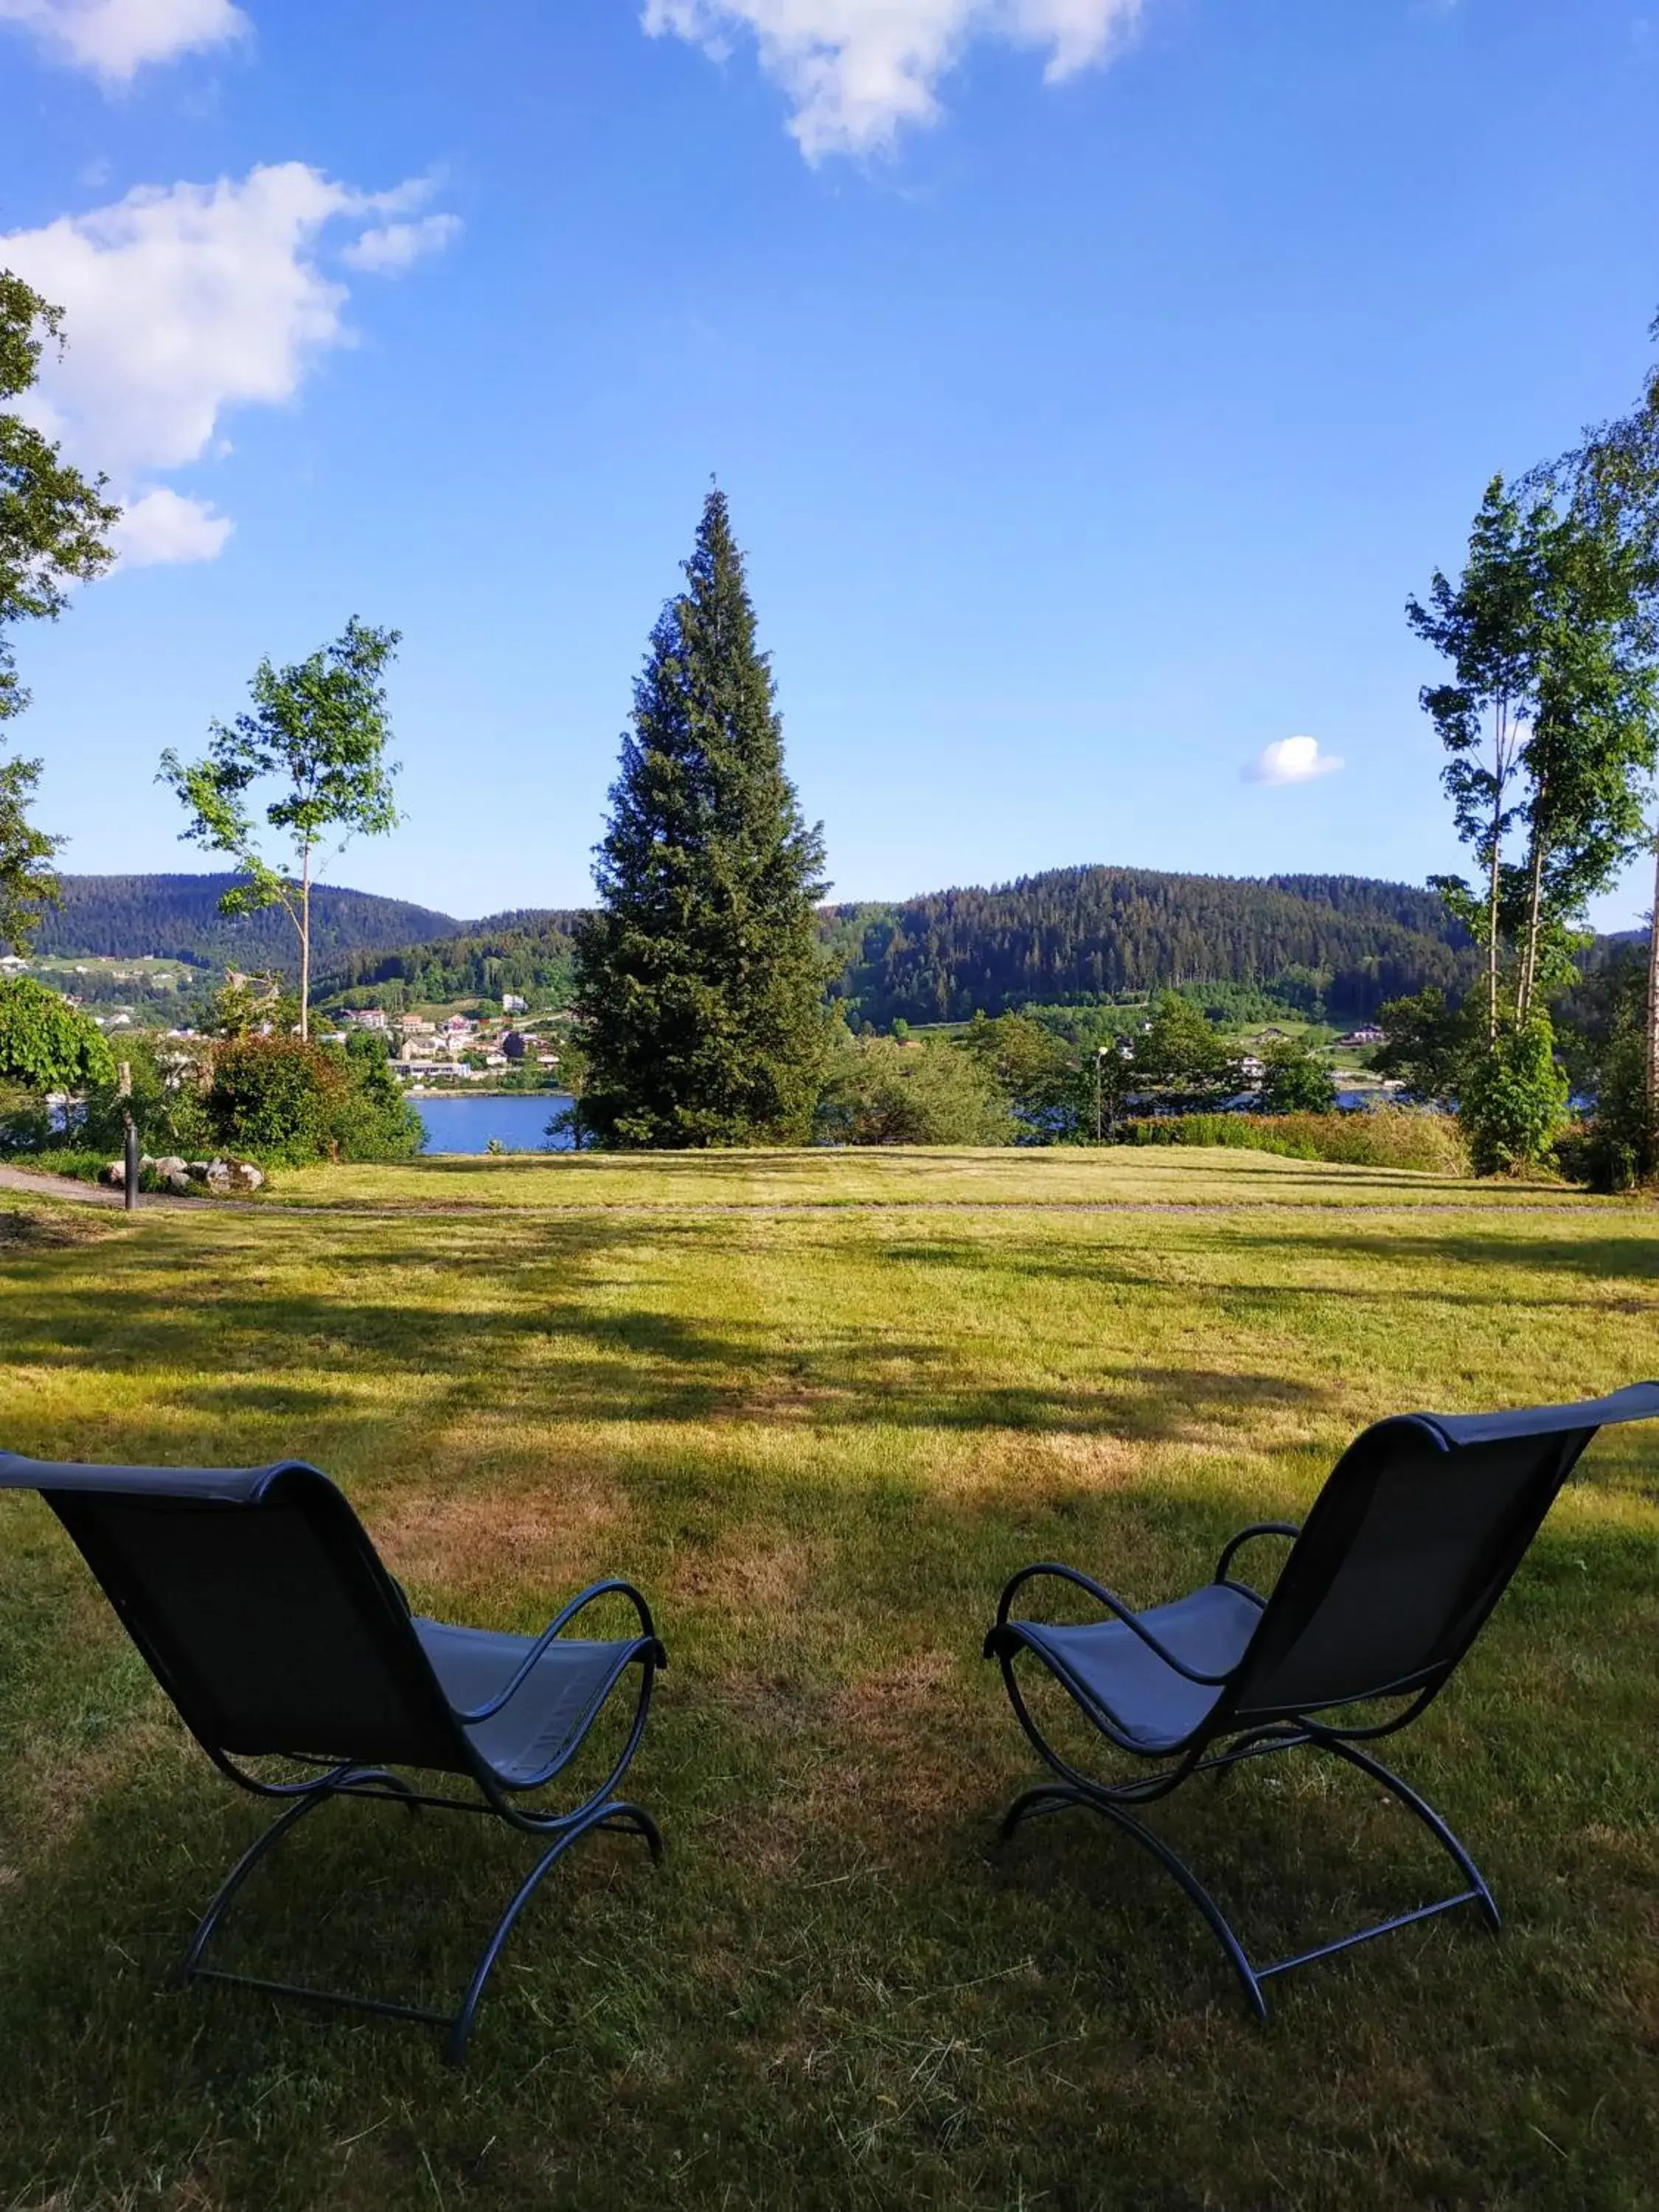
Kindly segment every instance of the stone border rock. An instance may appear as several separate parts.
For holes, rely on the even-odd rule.
[[[186,1161],[181,1156],[141,1156],[139,1163],[141,1176],[147,1170],[169,1191],[186,1196],[199,1184],[210,1194],[227,1195],[258,1191],[266,1181],[264,1172],[252,1162],[215,1156],[211,1160]],[[100,1170],[100,1179],[105,1185],[124,1191],[125,1182],[125,1163],[114,1159]]]

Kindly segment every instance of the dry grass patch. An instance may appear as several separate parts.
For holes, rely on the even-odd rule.
[[[757,1523],[720,1531],[709,1546],[688,1554],[674,1571],[672,1586],[673,1597],[719,1610],[732,1629],[759,1618],[770,1622],[795,1610],[811,1587],[818,1567],[813,1550],[801,1540]]]
[[[805,1818],[860,1839],[878,1856],[915,1858],[918,1848],[939,1850],[945,1828],[984,1807],[984,1782],[963,1749],[972,1723],[964,1727],[963,1664],[961,1652],[930,1648],[861,1673],[836,1697],[831,1710],[835,1742],[830,1759],[809,1795]]]
[[[550,1608],[576,1585],[599,1577],[598,1560],[620,1559],[630,1516],[628,1499],[613,1484],[597,1474],[561,1466],[543,1491],[527,1495],[517,1485],[500,1490],[475,1482],[468,1489],[410,1498],[372,1516],[374,1540],[392,1571],[416,1590],[442,1591],[446,1604],[486,1603],[538,1590],[547,1593]]]

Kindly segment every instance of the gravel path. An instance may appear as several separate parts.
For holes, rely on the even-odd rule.
[[[125,1195],[121,1189],[84,1182],[74,1178],[40,1173],[0,1164],[0,1190],[9,1190],[107,1208],[123,1209]],[[140,1197],[139,1208],[191,1209],[214,1205],[216,1201],[204,1198],[161,1196],[145,1194]]]

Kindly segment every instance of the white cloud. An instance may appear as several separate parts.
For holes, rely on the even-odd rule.
[[[216,514],[209,505],[164,486],[151,489],[127,504],[112,537],[120,559],[130,565],[139,566],[211,560],[222,550],[234,527],[228,518]]]
[[[459,217],[438,212],[415,222],[396,222],[370,229],[343,249],[341,258],[353,268],[369,273],[398,273],[427,254],[441,250],[459,234],[461,226]]]
[[[140,189],[112,205],[28,231],[0,234],[0,265],[9,266],[64,310],[68,349],[61,358],[48,349],[31,403],[35,421],[82,465],[107,471],[120,497],[147,515],[129,532],[131,559],[210,558],[228,536],[228,520],[168,489],[163,501],[144,480],[227,450],[218,428],[222,413],[239,406],[291,402],[319,355],[351,343],[345,285],[319,265],[329,234],[356,225],[343,254],[359,251],[363,269],[395,268],[447,242],[457,226],[447,217],[386,226],[384,217],[416,206],[433,187],[417,179],[382,194],[365,193],[296,162],[253,170],[244,180]],[[363,248],[405,228],[422,234],[413,251]]]
[[[1144,0],[645,0],[643,27],[651,35],[675,34],[724,59],[738,33],[754,36],[763,70],[783,86],[795,109],[788,127],[811,162],[832,153],[868,153],[890,144],[902,125],[931,123],[939,115],[936,86],[977,38],[1047,51],[1044,80],[1052,83],[1109,57],[1138,23]]]
[[[126,82],[144,64],[167,61],[184,52],[221,45],[242,36],[251,28],[246,16],[229,0],[0,0],[0,22],[13,21],[35,36],[56,58],[94,72],[109,82]]]
[[[1244,780],[1272,785],[1300,784],[1340,770],[1344,763],[1340,757],[1322,753],[1317,738],[1306,735],[1296,735],[1269,744],[1243,770]]]

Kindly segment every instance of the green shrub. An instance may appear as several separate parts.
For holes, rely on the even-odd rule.
[[[15,1087],[0,1085],[0,1158],[9,1158],[34,1154],[61,1140],[61,1125],[40,1096]]]
[[[296,1165],[325,1158],[358,1162],[386,1162],[414,1157],[424,1139],[422,1127],[372,1036],[366,1050],[319,1047],[284,1034],[228,1040],[215,1048],[212,1079],[204,1102],[210,1143],[270,1164]]]
[[[1306,1160],[1453,1175],[1467,1173],[1468,1164],[1455,1117],[1395,1107],[1366,1111],[1278,1115],[1192,1115],[1138,1120],[1119,1125],[1119,1141],[1147,1146],[1221,1146],[1254,1150]]]
[[[123,1155],[125,1113],[131,1111],[143,1150],[155,1156],[199,1157],[214,1148],[204,1092],[210,1073],[210,1048],[184,1041],[135,1038],[125,1046],[131,1085],[130,1096],[122,1097],[113,1079],[94,1086],[70,1114],[64,1136],[76,1145],[100,1151],[105,1162]]]
[[[1279,1115],[1307,1113],[1323,1115],[1334,1110],[1335,1091],[1329,1072],[1303,1041],[1287,1039],[1270,1042],[1261,1055],[1264,1066],[1260,1099],[1265,1113]]]
[[[1619,1192],[1643,1186],[1659,1176],[1659,1133],[1655,1131],[1648,1099],[1646,1038],[1642,1028],[1627,1020],[1620,1024],[1602,1053],[1596,1108],[1591,1120],[1565,1131],[1555,1141],[1555,1163],[1563,1174],[1602,1192]]]
[[[993,1073],[976,1055],[937,1038],[908,1047],[886,1037],[846,1037],[831,1058],[830,1074],[819,1099],[816,1125],[820,1139],[852,1145],[999,1146],[1012,1143],[1016,1130],[1007,1096]]]
[[[414,1105],[407,1099],[391,1066],[384,1044],[372,1031],[351,1035],[342,1054],[346,1082],[334,1100],[325,1131],[325,1146],[333,1156],[346,1161],[386,1163],[415,1158],[424,1144],[424,1127]],[[330,1048],[327,1057],[336,1058],[336,1050]]]
[[[1476,1174],[1484,1176],[1547,1164],[1565,1121],[1569,1079],[1554,1060],[1553,1031],[1547,1018],[1539,1018],[1521,1030],[1501,1036],[1491,1050],[1474,1060],[1467,1070],[1459,1100],[1459,1117]]]
[[[115,1064],[106,1039],[94,1024],[59,994],[24,975],[0,981],[0,1084],[32,1092],[75,1091],[91,1083],[113,1079]]]
[[[347,1085],[343,1059],[289,1036],[250,1036],[225,1042],[215,1053],[212,1080],[204,1099],[207,1121],[215,1143],[273,1164],[299,1165],[322,1157],[326,1150],[331,1121]]]

